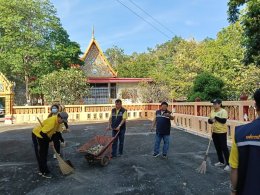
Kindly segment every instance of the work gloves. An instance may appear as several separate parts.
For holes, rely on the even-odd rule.
[[[215,123],[214,122],[214,120],[212,119],[208,119],[208,123],[211,124]]]
[[[217,116],[213,119],[208,119],[208,123],[211,124],[212,124],[216,121],[218,121],[220,123],[225,124],[227,121],[227,119],[218,117]]]
[[[42,132],[41,130],[40,134],[46,142],[50,142],[51,141],[47,134]]]

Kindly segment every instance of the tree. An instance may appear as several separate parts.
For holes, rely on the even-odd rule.
[[[189,95],[189,101],[195,101],[196,98],[199,98],[204,101],[209,101],[216,98],[222,98],[224,97],[223,92],[224,82],[218,78],[217,78],[211,74],[206,72],[200,74],[195,78],[194,83]]]
[[[122,90],[119,96],[121,97],[119,98],[126,99],[131,99],[132,103],[136,103],[138,98],[137,89],[130,89],[124,88],[126,89],[122,89]]]
[[[152,83],[143,82],[138,85],[139,92],[139,97],[142,102],[151,103],[156,103],[170,100],[170,92],[168,86],[165,85],[161,83]]]
[[[121,64],[117,69],[120,77],[126,77],[141,78],[148,77],[149,75],[149,71],[154,65],[155,67],[155,62],[151,57],[149,54],[143,53],[141,54],[133,54],[130,58],[130,59]]]
[[[79,104],[81,103],[83,98],[84,98],[88,95],[89,89],[89,84],[86,83],[86,76],[82,70],[73,68],[66,70],[62,69],[58,71],[55,71],[49,74],[42,77],[39,82],[41,87],[41,91],[44,96],[45,100],[49,103],[59,100],[61,104]]]
[[[228,100],[238,100],[241,94],[244,93],[250,94],[255,88],[258,81],[259,83],[259,78],[255,75],[259,74],[260,69],[254,65],[245,66],[243,62],[244,57],[245,49],[242,44],[244,40],[243,33],[243,29],[239,22],[237,22],[225,28],[218,33],[216,40],[206,40],[201,43],[199,47],[197,55],[197,59],[204,71],[211,72],[215,76],[222,79],[224,81],[225,85],[223,89],[225,93]]]
[[[112,48],[108,48],[105,52],[105,54],[108,60],[111,64],[113,67],[114,68],[116,69],[126,61],[128,57],[125,53],[124,55],[124,50],[120,48],[117,46],[113,46]]]
[[[240,20],[242,24],[244,32],[243,33],[245,37],[245,40],[243,44],[246,48],[245,59],[244,57],[246,65],[247,64],[254,63],[259,66],[260,66],[260,27],[259,29],[260,23],[260,19],[259,21],[260,13],[260,1],[258,0],[230,0],[228,4],[229,7],[228,12],[228,16],[229,14],[228,20],[232,23],[234,23]],[[244,12],[241,17],[239,17],[241,13],[240,14],[239,7],[245,4],[247,6]]]
[[[203,71],[203,67],[197,62],[197,51],[199,43],[194,40],[187,41],[182,39],[180,40],[178,39],[170,43],[176,45],[170,47],[173,49],[170,56],[167,52],[164,58],[162,53],[160,59],[156,62],[156,66],[150,71],[150,75],[156,83],[160,83],[167,86],[168,90],[169,98],[174,99],[186,99],[188,93],[192,86],[194,78],[195,78],[198,72]],[[171,45],[167,45],[168,48]],[[162,47],[159,48],[162,49]]]
[[[78,58],[80,51],[79,45],[74,42],[71,42],[67,33],[62,27],[59,20],[56,16],[56,11],[49,0],[25,0],[21,1],[17,0],[0,0],[0,59],[1,69],[10,79],[10,76],[14,80],[23,80],[26,88],[26,97],[27,101],[30,101],[30,81],[43,75],[63,67],[68,68],[70,63],[74,64],[80,62]]]

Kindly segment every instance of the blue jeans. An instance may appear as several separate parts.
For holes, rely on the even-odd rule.
[[[117,137],[117,139],[116,137],[112,145],[112,156],[115,157],[117,156],[118,140],[119,142],[119,154],[121,155],[123,154],[124,140],[125,133],[126,129],[120,129],[120,131]],[[118,131],[113,130],[112,132],[112,136],[115,137],[115,135],[116,135]]]
[[[162,138],[164,142],[163,148],[163,152],[162,153],[163,155],[167,155],[167,154],[169,147],[169,141],[170,135],[164,135],[157,133],[156,134],[155,139],[154,152],[155,154],[159,154],[160,152],[160,145]]]

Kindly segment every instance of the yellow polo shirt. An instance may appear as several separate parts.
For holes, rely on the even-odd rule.
[[[126,120],[127,118],[127,112],[126,110],[123,114],[123,119]],[[116,114],[117,116],[120,110],[116,110]]]
[[[223,124],[217,121],[216,121],[212,124],[213,128],[213,132],[216,133],[226,133],[228,128],[227,125],[228,124]],[[211,111],[210,118],[213,119],[217,116],[217,117],[222,118],[228,119],[226,118],[228,118],[228,114],[226,110],[222,108],[217,112],[214,110]]]
[[[55,115],[53,116],[48,118],[42,122],[43,126],[39,125],[34,128],[33,131],[33,132],[37,137],[42,138],[42,136],[40,134],[41,130],[42,132],[47,134],[50,139],[54,133],[58,131],[62,128],[62,125],[58,123],[58,119],[57,115]]]
[[[229,163],[231,167],[237,169],[239,164],[238,160],[239,158],[238,150],[234,137],[233,140],[230,156],[229,159]]]

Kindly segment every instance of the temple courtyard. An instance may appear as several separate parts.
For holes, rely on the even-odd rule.
[[[73,194],[77,195],[84,194],[95,194],[99,195],[106,194],[118,194],[161,195],[165,194],[174,195],[225,195],[229,194],[229,173],[224,172],[221,168],[214,167],[214,164],[217,160],[214,146],[211,147],[207,165],[207,173],[204,175],[197,174],[196,169],[202,162],[208,142],[205,138],[190,134],[181,130],[172,129],[171,140],[168,159],[156,158],[152,157],[154,140],[154,133],[149,132],[151,121],[145,120],[127,121],[127,130],[125,141],[124,156],[112,159],[106,167],[102,167],[99,165],[89,165],[86,161],[83,154],[77,152],[77,148],[86,142],[95,135],[103,135],[107,123],[88,123],[74,124],[70,126],[71,132],[63,135],[67,145],[62,152],[63,157],[70,160],[73,164],[75,168],[75,173],[68,176],[62,176],[56,160],[52,158],[53,153],[50,147],[48,162],[53,178],[49,179],[43,178],[37,174],[37,166],[31,139],[31,126],[5,126],[0,124],[0,194],[30,194],[34,195],[53,194]]]

